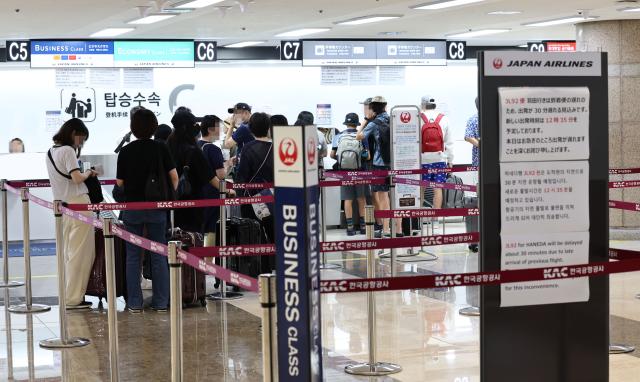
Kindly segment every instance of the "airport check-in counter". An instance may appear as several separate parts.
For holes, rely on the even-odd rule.
[[[0,179],[15,180],[26,180],[49,179],[46,167],[46,153],[22,153],[18,154],[0,154]],[[31,203],[29,207],[30,217],[30,234],[31,240],[54,240],[55,232],[54,218],[52,211]],[[8,192],[8,230],[10,242],[22,240],[22,210],[21,201],[19,196]],[[100,164],[103,166],[104,172],[100,179],[114,179],[117,161],[117,154],[91,154],[81,156],[81,160],[86,163],[88,162],[93,166]],[[53,196],[51,188],[33,188],[29,191],[36,196],[49,201],[53,201]],[[112,186],[103,186],[103,191],[105,198],[111,195]]]

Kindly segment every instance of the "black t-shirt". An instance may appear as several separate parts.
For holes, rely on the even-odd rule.
[[[167,184],[172,184],[168,178],[168,172],[176,168],[174,162],[166,145],[160,142],[148,139],[134,141],[123,147],[118,156],[116,178],[124,181],[124,188],[125,200],[128,202],[134,202],[145,201],[145,185],[149,174],[156,171],[159,167],[159,161],[162,161],[162,165],[167,174]]]
[[[202,151],[196,146],[188,145],[184,145],[179,147],[172,154],[176,163],[176,168],[179,176],[181,176],[186,165],[189,165],[189,179],[192,188],[193,194],[185,197],[182,199],[203,199],[202,191],[205,185],[209,183],[214,176],[214,172],[210,167]],[[174,212],[174,218],[175,226],[191,232],[202,232],[204,220],[204,209],[200,208],[190,208],[186,209],[176,209]]]
[[[274,177],[273,162],[273,155],[272,142],[266,142],[259,140],[254,140],[244,145],[238,168],[238,172],[236,178],[238,183],[252,183],[273,182]],[[261,190],[249,190],[249,194],[253,195],[257,194]]]

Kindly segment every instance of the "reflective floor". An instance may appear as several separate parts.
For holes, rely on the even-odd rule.
[[[329,294],[322,297],[324,364],[325,381],[427,381],[458,382],[479,381],[479,318],[459,315],[458,310],[477,300],[477,288],[447,288],[424,291],[385,292],[376,294],[378,335],[377,360],[399,364],[403,372],[384,378],[354,377],[343,372],[345,365],[368,360],[366,294]],[[109,381],[109,369],[106,309],[99,309],[95,298],[93,311],[67,314],[70,335],[89,338],[92,342],[87,347],[63,351],[52,351],[39,348],[38,341],[59,335],[59,326],[54,271],[56,258],[49,256],[33,257],[34,277],[33,281],[36,300],[54,305],[50,312],[30,316],[10,314],[7,322],[4,305],[0,310],[0,380],[9,380],[10,367],[15,381]],[[209,302],[206,307],[189,308],[184,311],[184,381],[262,381],[262,370],[260,310],[256,294],[247,294],[243,299],[227,303]],[[170,381],[170,349],[169,314],[149,311],[136,315],[124,312],[124,301],[118,300],[120,376],[122,381]],[[640,274],[630,273],[611,277],[611,341],[640,346],[640,301],[634,298],[640,291]],[[398,264],[398,275],[462,272],[474,271],[477,266],[477,255],[470,253],[465,245],[427,248],[439,258],[434,261],[426,261],[432,256],[425,254],[401,258]],[[341,265],[340,269],[322,271],[322,277],[327,279],[364,277],[366,272],[365,253],[336,253],[327,255],[327,263]],[[640,381],[640,352],[610,356],[610,381]],[[17,280],[22,271],[20,258],[11,258],[11,275]],[[390,273],[389,260],[382,257],[378,262],[378,277]],[[612,247],[640,250],[640,242],[612,242]],[[446,223],[446,233],[463,232],[464,223]],[[11,303],[17,303],[24,288],[11,290]],[[342,231],[329,231],[329,240],[345,239]],[[11,335],[11,358],[7,352],[7,329]],[[213,290],[213,282],[209,279],[208,288]],[[435,233],[442,233],[441,225]]]

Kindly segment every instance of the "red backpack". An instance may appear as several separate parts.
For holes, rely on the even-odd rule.
[[[422,140],[422,152],[445,152],[443,133],[440,123],[444,117],[443,113],[438,115],[434,122],[431,122],[424,113],[421,113],[421,117],[424,123],[421,130]]]

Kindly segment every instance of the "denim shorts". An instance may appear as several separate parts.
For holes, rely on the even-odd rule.
[[[371,191],[374,192],[389,192],[390,188],[388,184],[380,184],[378,185],[371,185]],[[385,170],[387,171],[391,169],[389,166],[379,166],[373,165],[373,170]]]

